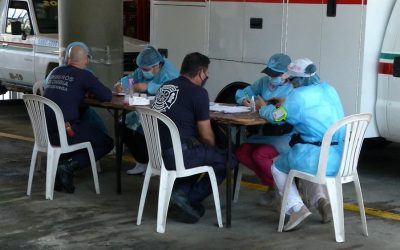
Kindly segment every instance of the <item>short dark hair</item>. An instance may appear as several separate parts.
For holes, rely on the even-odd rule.
[[[197,52],[192,52],[194,53],[187,54],[184,58],[181,67],[181,71],[179,72],[183,75],[187,75],[190,77],[194,77],[200,70],[204,69],[208,69],[208,67],[210,63],[210,59],[206,56],[202,54]]]

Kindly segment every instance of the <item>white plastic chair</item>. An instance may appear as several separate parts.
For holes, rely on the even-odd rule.
[[[214,171],[211,166],[201,166],[189,169],[185,169],[182,152],[181,142],[179,132],[174,122],[164,114],[158,112],[145,107],[136,107],[137,111],[140,113],[142,126],[144,130],[149,156],[149,163],[146,172],[141,195],[137,220],[137,225],[141,224],[142,215],[151,175],[154,174],[160,175],[160,180],[157,217],[157,233],[165,233],[167,213],[172,190],[175,179],[195,175],[201,173],[208,173],[211,182],[215,205],[219,227],[223,227],[222,220],[218,187]],[[166,125],[169,129],[174,150],[176,170],[167,170],[164,165],[162,155],[158,125],[158,121],[160,121]]]
[[[289,190],[294,178],[296,177],[320,184],[326,184],[331,205],[335,232],[335,238],[337,242],[345,242],[342,184],[346,183],[353,182],[355,186],[362,224],[363,235],[368,236],[365,212],[360,183],[357,171],[358,160],[365,134],[366,129],[372,116],[370,113],[359,114],[351,115],[342,119],[331,126],[324,135],[322,142],[319,160],[317,173],[314,175],[295,170],[291,170],[286,181],[282,201],[278,232],[282,232]],[[342,156],[339,170],[337,176],[326,176],[326,171],[329,152],[332,137],[338,130],[346,125],[346,131],[344,139]]]
[[[32,88],[32,93],[36,95],[39,94],[37,95],[43,96],[44,92],[43,81],[39,81],[35,82]],[[39,153],[38,157],[37,158],[37,170],[38,172],[43,170],[44,169],[42,161],[42,154],[40,154],[42,152],[37,152]]]
[[[32,93],[36,95],[36,94],[40,94],[38,95],[43,96],[44,92],[44,90],[43,81],[39,81],[35,82],[32,88]]]
[[[38,152],[47,152],[46,184],[46,199],[53,199],[54,186],[56,174],[59,158],[61,154],[68,153],[82,149],[87,149],[89,154],[93,174],[95,189],[97,194],[100,194],[100,191],[94,153],[90,142],[86,142],[69,145],[67,139],[63,115],[61,110],[56,103],[44,97],[30,94],[24,94],[23,98],[30,117],[35,139],[30,168],[27,192],[28,197],[31,193],[31,189],[36,160]],[[49,107],[54,113],[56,118],[58,131],[59,131],[60,146],[55,146],[50,144],[46,121],[45,106]]]

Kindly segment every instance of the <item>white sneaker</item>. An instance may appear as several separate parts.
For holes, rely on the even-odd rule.
[[[305,220],[305,219],[311,215],[311,213],[305,205],[304,204],[298,212],[295,212],[290,215],[289,220],[286,224],[283,229],[283,231],[289,231],[293,230],[298,229]]]
[[[127,170],[126,174],[127,173],[129,175],[134,175],[141,174],[146,171],[147,165],[147,164],[140,163],[136,163],[135,167],[131,169]]]

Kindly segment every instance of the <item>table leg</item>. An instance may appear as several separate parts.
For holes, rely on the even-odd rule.
[[[239,134],[236,129],[235,131],[234,131],[236,135],[235,140],[235,146],[237,147],[242,144],[245,140],[246,136],[246,127],[244,126],[240,126],[239,129]],[[232,198],[235,202],[235,195],[237,198],[238,194],[235,193],[238,192],[239,188],[237,188],[237,185],[241,186],[240,185],[240,184],[241,183],[237,183],[238,179],[239,170],[239,166],[235,166],[234,174],[233,178],[233,188],[234,186],[233,192],[233,196]],[[240,182],[241,178],[240,177],[239,182]]]
[[[121,131],[119,127],[119,110],[115,108],[114,113],[114,125],[115,137],[116,157],[116,171],[117,189],[117,193],[121,195],[121,167],[122,163],[123,143],[123,139],[122,141],[123,135],[123,130]],[[125,122],[126,112],[122,110],[122,119],[123,125]]]
[[[228,140],[227,151],[228,149],[226,164],[227,164],[226,171],[226,222],[226,227],[229,228],[231,227],[231,216],[232,196],[232,171],[231,167],[232,163],[231,161],[232,157],[232,141],[231,137],[232,127],[231,125],[227,125],[227,134]]]

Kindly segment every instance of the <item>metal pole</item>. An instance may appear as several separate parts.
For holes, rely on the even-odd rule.
[[[80,41],[85,43],[91,50],[92,58],[89,68],[99,79],[102,83],[112,89],[115,82],[122,76],[123,70],[123,5],[122,0],[59,0],[58,15],[59,13],[59,31],[60,61],[64,56],[65,49],[72,41]],[[98,110],[109,128],[113,128],[113,117],[106,112]]]

